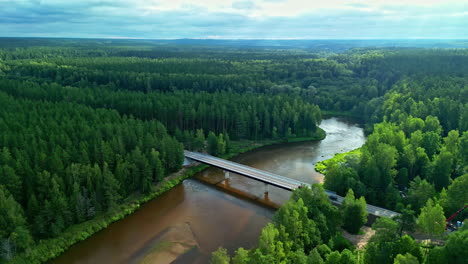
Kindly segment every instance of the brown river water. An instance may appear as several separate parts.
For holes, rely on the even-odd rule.
[[[222,170],[210,168],[201,172],[159,197],[142,206],[137,212],[113,224],[84,241],[73,246],[62,255],[51,262],[55,264],[122,263],[197,263],[208,263],[211,252],[221,246],[227,248],[230,253],[239,247],[249,248],[255,246],[261,230],[270,220],[274,213],[274,209],[288,199],[290,192],[272,186],[268,187],[268,195],[264,194],[265,184],[231,173],[231,178],[225,182]],[[327,137],[321,141],[282,144],[263,147],[240,155],[231,160],[308,183],[322,182],[324,176],[314,171],[315,162],[330,158],[336,153],[344,152],[360,147],[366,140],[362,128],[357,124],[342,118],[330,118],[322,121],[321,127],[327,132]]]

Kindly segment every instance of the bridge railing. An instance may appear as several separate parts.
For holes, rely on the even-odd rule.
[[[310,184],[299,181],[273,173],[265,171],[241,164],[230,161],[209,155],[195,152],[184,151],[185,156],[194,160],[214,166],[255,179],[278,186],[278,187],[289,190],[293,190],[303,185],[310,186]],[[367,204],[367,211],[373,215],[393,217],[399,215],[399,213],[383,208]],[[334,192],[328,190],[324,190],[331,200],[340,204],[344,201],[344,197],[338,195]]]

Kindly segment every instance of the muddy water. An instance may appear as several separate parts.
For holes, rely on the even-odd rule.
[[[239,247],[249,247],[254,246],[263,226],[269,221],[274,211],[261,204],[279,205],[289,197],[289,192],[269,186],[267,195],[265,195],[265,185],[238,175],[232,174],[229,180],[224,180],[224,175],[220,170],[210,168],[196,175],[195,179],[190,179],[158,198],[144,205],[140,210],[71,248],[61,256],[54,260],[54,264],[72,263],[172,263],[207,263],[211,252],[221,246],[226,247],[230,252]],[[314,165],[318,161],[330,158],[336,153],[348,151],[361,146],[366,141],[362,130],[358,125],[341,119],[331,118],[323,121],[321,126],[327,133],[326,139],[318,142],[294,143],[264,147],[238,156],[232,160],[254,167],[310,183],[323,181],[323,176],[314,171]],[[180,252],[188,252],[184,255],[180,256]]]

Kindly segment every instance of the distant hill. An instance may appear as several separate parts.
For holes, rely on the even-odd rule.
[[[206,46],[215,47],[213,46],[247,49],[251,48],[280,49],[298,49],[329,52],[341,52],[355,48],[366,48],[370,47],[383,48],[399,48],[403,47],[414,48],[468,48],[468,40],[432,39],[384,39],[380,40],[376,39],[348,40],[230,40],[208,39],[178,39],[170,40],[128,39],[89,39],[67,38],[0,38],[0,48],[30,47],[35,46],[88,46],[92,45],[119,46],[172,46],[176,45],[201,47]]]

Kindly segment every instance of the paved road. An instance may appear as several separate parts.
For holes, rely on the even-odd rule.
[[[187,158],[219,168],[231,172],[242,175],[247,177],[291,191],[302,185],[310,186],[310,184],[292,179],[279,175],[244,165],[223,159],[208,155],[196,152],[192,152],[185,150],[183,155]],[[367,204],[367,212],[372,215],[379,216],[393,217],[399,215],[399,213],[375,206]],[[328,196],[340,205],[345,198],[337,195],[333,192],[325,190]]]

